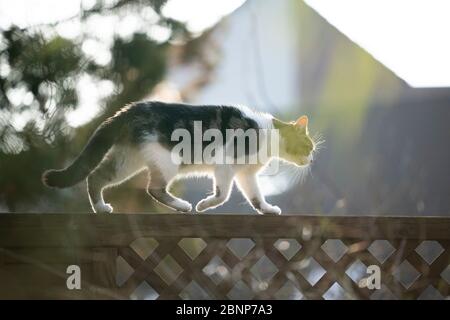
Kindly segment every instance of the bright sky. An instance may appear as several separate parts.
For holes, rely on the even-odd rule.
[[[304,0],[313,8],[337,28],[412,86],[417,87],[435,87],[450,86],[450,43],[449,39],[450,23],[450,0],[365,0]],[[140,16],[147,20],[158,19],[151,8],[143,8],[139,17],[133,14],[108,16],[92,16],[84,26],[75,19],[60,25],[56,31],[64,37],[75,38],[82,32],[89,34],[94,38],[83,43],[82,50],[99,64],[107,64],[110,60],[109,48],[115,32],[125,37],[138,30],[146,32],[156,40],[164,41],[169,35],[168,30],[158,26],[149,27]],[[0,28],[6,28],[13,24],[23,27],[42,23],[58,21],[76,15],[82,7],[87,9],[95,5],[95,0],[0,0]],[[187,23],[188,28],[194,32],[200,32],[213,25],[223,17],[242,5],[245,0],[169,0],[163,11],[164,15]],[[68,113],[67,118],[70,125],[79,126],[91,120],[99,110],[99,99],[112,94],[114,87],[107,80],[97,84],[93,78],[83,77],[76,86],[80,92],[80,107]],[[21,88],[10,91],[11,99],[20,103],[29,98],[20,92]],[[0,65],[0,72],[3,76],[10,71],[6,65]],[[118,0],[105,0],[113,3]]]
[[[305,0],[305,2],[313,8],[338,29],[359,45],[365,49],[377,59],[413,87],[439,87],[450,86],[450,0],[344,0]]]
[[[0,28],[4,28],[13,23],[22,27],[43,23],[53,22],[76,15],[81,7],[85,9],[89,9],[95,4],[95,0],[13,0],[0,0]],[[213,25],[220,19],[234,10],[245,2],[245,0],[183,0],[169,0],[163,10],[164,15],[187,23],[189,29],[194,32],[200,32]],[[113,4],[118,1],[112,0],[105,0],[105,2]]]
[[[84,42],[81,49],[99,64],[107,64],[111,59],[109,49],[115,33],[125,37],[132,35],[137,30],[143,31],[156,40],[165,41],[170,35],[168,30],[159,26],[149,27],[141,17],[148,21],[157,21],[157,14],[149,7],[140,11],[140,16],[131,14],[104,16],[92,16],[85,25],[81,25],[77,19],[73,19],[58,26],[57,31],[60,35],[69,38],[75,38],[82,33],[90,34],[93,39]],[[0,28],[7,28],[13,24],[24,27],[63,20],[77,15],[81,8],[88,9],[95,5],[95,0],[0,0]],[[217,23],[221,18],[230,13],[244,3],[246,0],[169,0],[161,12],[166,16],[186,23],[189,30],[195,33],[199,33]],[[79,107],[67,114],[67,119],[70,125],[79,126],[91,120],[99,111],[99,99],[109,95],[113,92],[113,84],[107,81],[97,82],[88,76],[80,78],[76,88],[81,93]],[[19,89],[11,90],[10,95],[19,105],[24,98]],[[18,118],[17,127],[23,126],[25,115]],[[6,67],[0,64],[0,73],[9,72]],[[113,4],[117,0],[104,0]]]

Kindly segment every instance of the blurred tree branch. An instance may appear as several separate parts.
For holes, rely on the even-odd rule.
[[[144,98],[164,77],[168,60],[167,50],[171,40],[181,38],[187,41],[191,38],[183,23],[163,16],[161,10],[167,0],[118,0],[112,5],[100,0],[90,9],[81,8],[77,15],[59,21],[22,28],[13,25],[5,30],[0,31],[0,202],[5,201],[12,212],[16,209],[16,205],[22,201],[32,201],[41,194],[47,192],[40,183],[40,175],[43,169],[62,165],[66,159],[73,157],[75,150],[79,150],[95,126],[107,116],[114,114],[117,110],[126,104]],[[145,21],[145,30],[137,30],[131,36],[124,38],[116,34],[108,50],[111,58],[108,63],[100,65],[82,50],[82,46],[87,39],[91,39],[92,35],[81,32],[79,36],[70,39],[62,37],[56,30],[59,25],[70,20],[78,19],[82,25],[95,15],[105,16],[118,14],[139,16],[144,9],[149,7],[156,13],[158,19],[151,22]],[[113,93],[101,99],[102,112],[92,121],[75,129],[68,126],[65,115],[69,111],[79,107],[81,93],[78,87],[79,80],[84,77],[89,77],[95,83],[106,81],[113,84]],[[147,32],[154,25],[162,26],[170,31],[170,36],[164,41],[153,39]]]

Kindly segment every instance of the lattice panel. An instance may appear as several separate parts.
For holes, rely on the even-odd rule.
[[[450,294],[450,241],[414,240],[362,240],[307,238],[286,239],[268,238],[190,238],[163,237],[159,238],[138,238],[127,247],[119,249],[116,282],[122,294],[133,299],[447,299]],[[360,288],[361,281],[368,276],[366,268],[370,265],[378,265],[381,270],[381,289]]]

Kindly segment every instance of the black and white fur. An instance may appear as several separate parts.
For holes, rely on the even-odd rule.
[[[281,214],[280,208],[267,203],[259,188],[257,176],[265,163],[254,164],[204,165],[174,164],[171,159],[171,148],[175,143],[170,138],[174,128],[184,128],[192,132],[194,121],[202,121],[205,130],[209,128],[217,128],[225,133],[225,129],[273,128],[273,118],[270,114],[256,112],[244,107],[222,106],[195,106],[184,104],[168,104],[160,102],[139,102],[126,107],[98,127],[79,156],[67,168],[60,170],[48,170],[43,175],[43,181],[47,186],[62,188],[71,186],[87,178],[87,187],[90,201],[93,211],[109,213],[113,212],[113,207],[104,201],[103,190],[108,187],[120,184],[143,170],[148,170],[149,179],[146,192],[155,200],[169,208],[181,212],[189,212],[193,209],[190,203],[175,196],[169,192],[171,183],[182,176],[197,175],[208,175],[214,178],[214,193],[197,203],[195,211],[200,212],[217,207],[227,201],[230,195],[234,181],[253,208],[262,214]]]

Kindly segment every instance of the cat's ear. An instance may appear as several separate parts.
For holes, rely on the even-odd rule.
[[[295,125],[303,128],[306,128],[308,124],[308,117],[305,115],[304,115],[300,117],[295,121]]]

